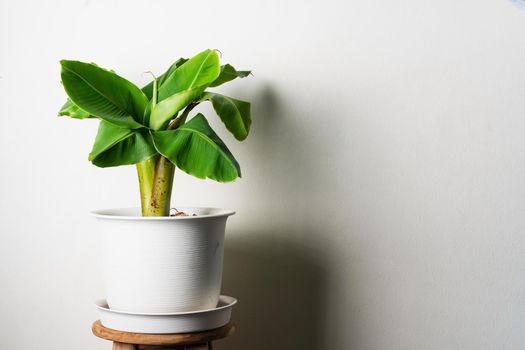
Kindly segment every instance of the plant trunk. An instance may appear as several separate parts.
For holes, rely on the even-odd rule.
[[[142,162],[136,164],[137,171],[139,180],[140,193],[141,197],[141,206],[142,216],[147,216],[148,212],[149,203],[150,203],[153,190],[153,186],[155,174],[155,166],[160,156],[155,156]]]
[[[157,155],[145,161],[136,164],[138,173],[141,196],[141,200],[142,216],[169,216],[171,197],[175,167],[168,159],[160,155]],[[172,120],[167,129],[172,130],[176,129],[185,122],[190,112],[199,102],[193,102],[188,105],[180,116]],[[157,103],[155,99],[153,106]],[[154,91],[154,97],[156,94],[154,89]]]
[[[137,169],[141,195],[142,216],[169,216],[172,187],[175,167],[169,160],[162,156],[156,156],[137,164]]]

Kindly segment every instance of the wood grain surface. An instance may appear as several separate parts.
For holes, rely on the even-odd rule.
[[[124,332],[104,327],[98,320],[92,324],[92,331],[95,336],[108,340],[111,340],[118,343],[146,345],[180,345],[205,343],[230,336],[235,330],[235,325],[233,321],[222,327],[207,331],[190,333],[172,334],[151,334]],[[133,348],[115,348],[119,350],[132,350]]]
[[[112,350],[138,350],[138,345],[120,343],[118,342],[113,342],[113,345]]]

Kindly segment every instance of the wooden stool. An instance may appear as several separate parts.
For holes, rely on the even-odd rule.
[[[100,321],[95,321],[92,326],[92,331],[94,335],[100,338],[113,341],[113,350],[165,350],[169,349],[176,350],[212,350],[212,341],[226,337],[232,334],[235,330],[235,326],[232,321],[223,327],[207,331],[191,333],[173,334],[156,334],[134,333],[119,331],[107,328],[102,325]]]

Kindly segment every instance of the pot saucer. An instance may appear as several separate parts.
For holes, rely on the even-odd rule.
[[[98,300],[95,304],[98,310],[101,323],[105,327],[121,331],[136,333],[163,334],[176,333],[186,333],[203,331],[218,328],[225,325],[230,321],[232,309],[237,302],[235,298],[228,296],[221,295],[219,299],[219,303],[217,307],[212,309],[186,312],[172,313],[137,313],[113,310],[109,308],[105,300]]]

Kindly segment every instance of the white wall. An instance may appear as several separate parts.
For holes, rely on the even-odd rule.
[[[251,138],[241,144],[221,132],[243,168],[243,180],[225,185],[194,179],[180,172],[176,175],[174,203],[226,207],[239,211],[228,224],[224,291],[241,299],[235,315],[240,328],[237,335],[219,345],[219,349],[361,349],[524,349],[525,341],[525,14],[507,1],[265,1],[32,1],[0,1],[0,91],[2,130],[0,138],[0,349],[109,349],[111,345],[90,335],[90,325],[97,315],[91,303],[102,294],[96,225],[86,213],[95,208],[138,205],[138,190],[133,167],[98,169],[86,160],[97,124],[54,117],[66,97],[59,82],[59,59],[66,58],[97,62],[142,85],[148,80],[147,69],[159,73],[180,56],[188,56],[208,47],[222,50],[223,59],[242,69],[252,68],[255,76],[224,87],[227,93],[252,101],[254,121]]]

